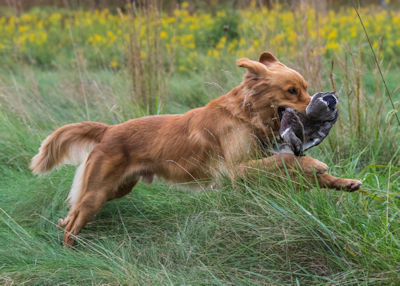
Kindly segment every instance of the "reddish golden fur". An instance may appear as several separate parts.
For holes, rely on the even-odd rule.
[[[70,195],[71,208],[66,218],[59,221],[59,226],[65,226],[64,243],[67,247],[73,244],[74,238],[88,221],[92,219],[106,201],[121,197],[130,192],[140,178],[151,182],[154,175],[176,182],[198,181],[207,180],[222,172],[232,177],[237,174],[245,176],[252,167],[263,168],[268,171],[278,172],[284,165],[290,169],[298,167],[312,180],[315,172],[319,184],[326,187],[352,191],[358,189],[361,183],[355,180],[342,179],[326,174],[327,166],[323,163],[310,157],[295,157],[290,154],[280,154],[254,161],[248,160],[259,151],[260,142],[270,142],[279,130],[279,121],[277,111],[278,106],[292,107],[303,113],[310,100],[307,90],[307,84],[300,74],[282,64],[271,53],[263,53],[258,62],[247,59],[241,59],[237,61],[238,66],[245,67],[248,71],[242,83],[227,94],[212,101],[204,107],[193,109],[182,115],[167,115],[143,117],[112,126],[91,122],[84,122],[63,126],[50,135],[42,144],[38,154],[32,160],[31,169],[36,173],[44,173],[65,162],[80,163]],[[292,88],[297,90],[296,96],[287,91]]]

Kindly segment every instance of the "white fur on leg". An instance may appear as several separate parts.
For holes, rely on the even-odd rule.
[[[81,191],[82,187],[83,176],[85,169],[87,159],[88,155],[86,155],[86,157],[79,166],[76,171],[75,174],[71,189],[70,191],[67,199],[69,202],[71,209],[74,208],[74,207],[80,196]]]

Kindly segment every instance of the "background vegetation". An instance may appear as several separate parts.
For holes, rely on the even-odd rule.
[[[272,3],[264,6],[255,1],[246,7],[226,5],[200,9],[186,2],[176,4],[175,8],[161,10],[159,1],[148,1],[148,5],[130,6],[98,10],[35,7],[25,12],[2,8],[0,22],[0,279],[3,284],[55,285],[60,284],[182,284],[186,285],[255,284],[340,285],[399,284],[400,229],[400,163],[399,130],[394,115],[400,108],[399,93],[400,11],[384,9],[380,6],[364,6],[360,11],[394,101],[395,109],[390,105],[366,38],[353,7],[344,7],[323,11],[307,4],[294,6]],[[340,118],[330,136],[309,154],[328,163],[331,174],[363,180],[363,191],[351,194],[319,189],[304,182],[297,186],[283,178],[263,173],[253,181],[240,182],[234,185],[227,181],[211,189],[172,185],[160,181],[150,186],[140,184],[128,197],[108,203],[92,223],[84,229],[75,250],[61,248],[62,230],[55,229],[55,222],[67,212],[66,197],[72,181],[74,168],[66,167],[42,178],[32,176],[27,166],[44,138],[53,130],[63,124],[85,120],[99,121],[113,124],[147,114],[185,112],[227,92],[239,83],[244,72],[235,66],[235,59],[244,56],[255,59],[264,50],[272,51],[283,62],[301,72],[309,82],[310,92],[335,89],[340,97]]]

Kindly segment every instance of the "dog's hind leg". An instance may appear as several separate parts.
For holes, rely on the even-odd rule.
[[[104,189],[99,189],[95,192],[89,192],[83,195],[75,209],[71,211],[70,218],[66,226],[64,233],[64,246],[68,247],[74,245],[75,237],[87,223],[93,219],[107,200],[107,189],[103,188]]]
[[[70,192],[69,192],[67,200],[69,201],[70,209],[70,210],[67,216],[63,219],[59,218],[57,225],[57,227],[64,227],[67,225],[71,218],[71,214],[81,194],[82,188],[82,182],[85,169],[86,165],[86,158],[79,166],[76,171]]]
[[[66,225],[64,233],[64,246],[72,246],[75,240],[75,237],[88,222],[91,221],[100,210],[106,201],[122,196],[130,192],[136,183],[138,178],[134,176],[129,177],[128,180],[122,180],[125,169],[125,164],[123,164],[123,159],[109,155],[105,156],[101,151],[96,152],[96,148],[88,158],[83,175],[80,192],[66,219],[61,225]]]
[[[139,176],[137,175],[131,175],[126,178],[116,187],[114,191],[110,192],[110,194],[107,199],[107,200],[111,200],[115,199],[120,198],[130,193],[139,180]],[[59,219],[57,225],[57,227],[64,227],[68,224],[71,219],[72,214],[74,209],[75,209],[74,205],[76,204],[75,202],[71,203],[71,209],[68,214],[64,219]],[[78,176],[76,175],[75,174],[75,178],[74,183]],[[79,170],[78,169],[77,174],[78,174]]]
[[[67,224],[64,235],[64,245],[68,247],[73,245],[75,238],[74,238],[88,222],[92,220],[99,211],[106,201],[122,197],[132,191],[133,187],[137,184],[139,177],[133,175],[124,180],[119,186],[115,187],[115,190],[110,190],[107,183],[102,187],[96,189],[87,189],[84,195],[83,195],[75,209],[71,213],[70,218]]]

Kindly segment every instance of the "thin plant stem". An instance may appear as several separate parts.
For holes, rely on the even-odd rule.
[[[382,79],[383,83],[385,87],[386,93],[387,93],[391,104],[394,110],[395,110],[396,110],[391,94],[388,88],[382,72],[375,52],[373,48],[372,44],[365,27],[362,19],[356,7],[353,2],[353,7],[359,19],[369,44],[369,46],[373,55],[375,63],[376,63],[379,73]],[[396,111],[394,113],[394,114],[398,123],[398,128],[400,125],[400,121]]]

